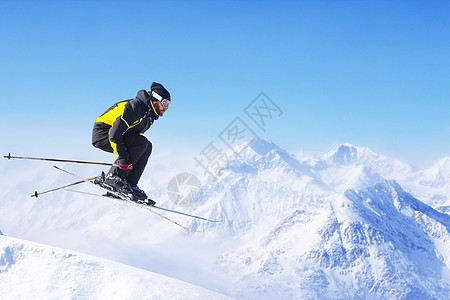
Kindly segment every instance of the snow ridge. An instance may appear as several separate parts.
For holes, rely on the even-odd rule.
[[[13,238],[2,236],[0,240],[0,299],[31,299],[43,297],[50,297],[56,299],[151,299],[231,299],[226,296],[173,279],[143,270],[82,254]]]

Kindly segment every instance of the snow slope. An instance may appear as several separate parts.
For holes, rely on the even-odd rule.
[[[176,280],[160,275],[125,265],[78,253],[27,241],[1,236],[0,241],[0,299],[34,299],[38,298],[57,299],[231,299],[226,296]]]

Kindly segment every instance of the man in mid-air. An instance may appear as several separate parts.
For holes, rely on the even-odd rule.
[[[119,102],[110,107],[107,111],[97,118],[93,128],[92,141],[93,146],[107,152],[114,153],[118,156],[109,172],[102,180],[103,183],[118,192],[129,195],[133,200],[143,202],[153,206],[155,202],[148,198],[145,192],[137,186],[152,151],[152,143],[142,134],[148,130],[159,117],[162,117],[171,104],[171,100],[170,93],[166,90],[162,84],[153,82],[149,91],[144,90],[140,90],[135,98]]]

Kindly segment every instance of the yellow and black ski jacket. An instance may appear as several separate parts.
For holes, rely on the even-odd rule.
[[[113,105],[98,118],[96,120],[93,131],[92,142],[94,146],[98,143],[104,142],[108,139],[114,153],[119,156],[129,156],[124,140],[124,135],[130,132],[142,134],[150,128],[155,120],[157,120],[159,117],[152,103],[150,94],[144,90],[140,90],[137,94],[136,98],[122,101]]]

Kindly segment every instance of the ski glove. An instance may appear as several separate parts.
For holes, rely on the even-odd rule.
[[[130,161],[128,157],[120,157],[115,161],[114,165],[118,167],[119,169],[124,170],[131,170],[133,168],[133,164]]]

